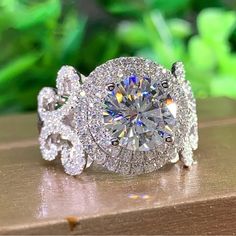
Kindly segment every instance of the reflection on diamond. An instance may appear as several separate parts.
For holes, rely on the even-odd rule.
[[[108,89],[107,95],[104,102],[104,111],[103,115],[106,128],[111,131],[113,139],[117,140],[120,146],[121,146],[134,151],[148,151],[165,142],[173,136],[173,129],[176,123],[176,113],[177,109],[176,104],[169,94],[165,90],[162,86],[160,81],[153,81],[149,78],[146,77],[140,78],[134,75],[124,79],[120,84],[115,85],[111,91]]]

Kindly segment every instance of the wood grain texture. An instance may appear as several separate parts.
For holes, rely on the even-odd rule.
[[[200,133],[200,146],[194,157],[199,161],[189,170],[182,168],[181,164],[171,165],[164,167],[160,171],[136,177],[124,177],[106,172],[102,169],[93,168],[89,169],[79,177],[70,177],[64,174],[60,164],[46,162],[41,159],[38,147],[36,143],[37,131],[35,124],[35,114],[0,118],[0,234],[232,234],[236,233],[236,102],[228,99],[199,101]]]

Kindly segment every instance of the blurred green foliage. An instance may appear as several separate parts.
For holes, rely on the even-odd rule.
[[[170,68],[173,62],[180,60],[184,62],[188,78],[191,82],[195,93],[197,97],[218,96],[225,96],[236,98],[236,1],[212,0],[119,0],[75,1],[69,0],[65,1],[59,0],[0,0],[0,113],[35,110],[37,103],[36,99],[38,91],[44,86],[55,86],[56,71],[64,64],[71,64],[87,75],[91,71],[98,65],[112,58],[122,56],[132,56],[137,55],[152,59]],[[81,2],[86,5],[94,4],[98,10],[98,15],[91,14],[81,7]]]

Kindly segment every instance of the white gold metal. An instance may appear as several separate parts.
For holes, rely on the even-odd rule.
[[[197,150],[198,140],[198,128],[196,110],[196,103],[189,83],[185,78],[184,66],[181,62],[174,63],[171,71],[149,60],[136,57],[122,57],[108,61],[95,69],[87,78],[77,72],[73,67],[63,66],[58,73],[56,84],[56,89],[48,88],[43,88],[38,95],[38,111],[41,129],[39,140],[40,147],[43,159],[51,161],[57,157],[61,157],[61,161],[66,173],[72,175],[77,175],[81,173],[94,162],[107,168],[108,170],[126,175],[137,175],[154,171],[169,163],[175,163],[180,159],[185,166],[191,166],[193,162],[193,150]]]

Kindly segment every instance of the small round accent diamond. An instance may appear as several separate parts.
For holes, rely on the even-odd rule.
[[[133,151],[148,151],[166,142],[170,142],[172,140],[173,132],[176,122],[176,104],[170,95],[164,89],[161,81],[156,80],[146,77],[140,77],[133,75],[124,79],[118,84],[113,84],[113,89],[108,91],[107,95],[104,102],[104,110],[103,114],[105,126],[112,134],[113,139],[117,140],[120,146]],[[168,84],[166,80],[164,84]]]

